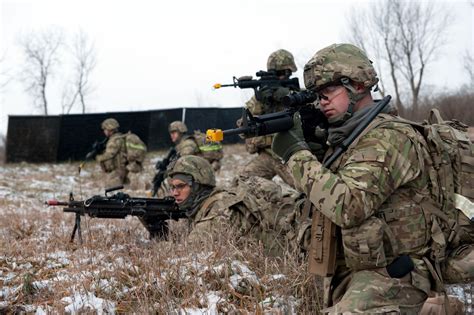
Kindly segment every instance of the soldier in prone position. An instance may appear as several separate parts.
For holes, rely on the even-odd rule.
[[[423,137],[408,124],[398,123],[387,114],[379,114],[374,121],[328,169],[312,154],[304,140],[297,115],[293,129],[275,135],[271,149],[286,162],[298,188],[306,194],[312,204],[314,219],[319,212],[339,228],[337,240],[339,246],[336,272],[326,275],[327,287],[332,289],[326,298],[327,313],[387,313],[418,314],[432,287],[430,269],[426,257],[429,247],[431,227],[426,205],[432,197],[429,187],[438,183],[430,183],[428,164],[430,157]],[[318,51],[305,66],[304,77],[307,89],[318,94],[321,108],[329,120],[329,150],[326,157],[362,122],[376,102],[372,99],[371,90],[378,82],[377,74],[370,61],[362,50],[350,44],[335,44]],[[309,264],[317,260],[314,256],[317,250],[310,249]],[[318,231],[313,220],[312,242],[317,236]]]
[[[237,188],[223,189],[216,187],[215,175],[209,162],[200,157],[188,155],[180,158],[169,173],[169,182],[171,194],[175,198],[180,210],[186,210],[190,221],[190,230],[189,239],[198,241],[203,240],[206,235],[216,235],[234,229],[239,235],[253,237],[263,243],[266,252],[273,255],[279,255],[288,250],[296,249],[297,234],[293,230],[295,219],[294,213],[300,203],[299,195],[283,195],[281,187],[272,181],[257,177],[252,177]]]

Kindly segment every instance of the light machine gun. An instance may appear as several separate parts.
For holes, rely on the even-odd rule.
[[[98,218],[123,219],[128,216],[135,216],[152,220],[161,221],[171,219],[177,220],[181,218],[187,218],[185,211],[179,210],[173,197],[167,197],[163,199],[151,198],[135,198],[121,192],[116,193],[110,196],[106,194],[123,188],[123,186],[117,186],[105,190],[105,196],[96,195],[86,200],[74,200],[72,193],[70,195],[70,200],[66,202],[55,200],[49,200],[45,203],[49,206],[64,206],[63,212],[72,212],[76,214],[75,223],[70,241],[73,242],[77,230],[80,244],[82,244],[81,225],[81,216],[87,215]]]

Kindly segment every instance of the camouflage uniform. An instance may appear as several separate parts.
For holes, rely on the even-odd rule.
[[[288,250],[294,249],[295,243],[293,237],[294,233],[291,224],[295,207],[299,204],[297,195],[283,195],[281,187],[272,181],[253,176],[243,183],[237,189],[221,189],[215,187],[215,178],[210,165],[207,161],[199,157],[187,156],[179,159],[170,174],[171,179],[175,174],[184,174],[192,176],[195,184],[209,187],[204,192],[190,196],[187,205],[179,206],[189,211],[189,218],[191,230],[189,236],[190,240],[202,240],[207,235],[216,235],[233,228],[239,235],[253,237],[263,243],[266,252],[273,255],[279,255]],[[202,187],[192,189],[199,191]]]
[[[249,153],[257,153],[258,155],[249,162],[239,173],[239,177],[242,179],[252,176],[259,176],[267,179],[271,179],[276,175],[280,176],[284,182],[293,187],[294,187],[293,179],[289,173],[287,167],[281,163],[280,159],[271,151],[272,135],[250,138],[245,140],[246,148]],[[297,71],[293,56],[290,52],[282,49],[272,52],[267,61],[267,70],[288,71],[289,73]],[[285,110],[282,104],[274,100],[270,104],[265,104],[257,100],[255,96],[252,97],[245,105],[253,115],[260,115]],[[276,92],[283,96],[289,93],[289,89],[283,88]]]
[[[193,136],[189,135],[183,135],[179,142],[176,145],[176,150],[179,156],[194,155],[199,155],[200,151],[198,146]]]
[[[429,250],[431,218],[425,209],[432,197],[429,188],[431,184],[429,174],[430,157],[423,137],[410,126],[396,121],[396,117],[381,113],[372,124],[327,170],[308,149],[302,149],[292,154],[287,163],[298,188],[305,192],[315,210],[320,212],[340,228],[338,266],[331,283],[332,307],[324,311],[332,313],[374,313],[397,312],[404,314],[418,314],[431,289],[429,266],[423,258]],[[347,113],[336,118],[348,128],[345,135],[349,134],[364,116],[356,115],[364,113],[363,109],[353,113],[353,107],[377,82],[376,73],[364,52],[351,44],[331,45],[316,53],[306,65],[304,74],[306,87],[316,92],[331,84],[341,84],[347,89],[350,102]],[[391,277],[385,268],[401,255],[409,255],[414,265],[414,269],[400,278]],[[363,95],[356,93],[350,82],[361,82],[367,90]],[[335,139],[337,127],[333,124],[329,129],[329,141]],[[276,135],[274,149],[278,148]],[[331,148],[337,146],[333,141]]]
[[[115,119],[109,118],[102,123],[102,129],[106,130],[110,130],[114,133],[108,139],[105,150],[102,154],[96,156],[96,161],[100,163],[102,170],[107,173],[106,187],[111,187],[125,184],[129,182],[127,177],[128,171],[126,167],[127,162],[125,142],[124,136],[118,131],[119,125]]]
[[[175,145],[176,155],[174,159],[169,162],[166,173],[173,168],[174,164],[179,157],[189,155],[198,155],[200,151],[198,146],[196,142],[192,136],[186,134],[188,131],[187,126],[183,122],[179,121],[175,121],[170,124],[168,129],[169,133],[175,131],[180,133],[180,137]],[[157,192],[157,197],[162,198],[170,195],[168,182],[166,181],[167,175],[166,176]]]

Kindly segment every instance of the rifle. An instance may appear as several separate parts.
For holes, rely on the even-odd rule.
[[[208,129],[206,132],[206,139],[210,142],[221,142],[225,136],[236,135],[242,135],[247,138],[267,135],[288,130],[293,127],[293,117],[296,112],[300,113],[304,135],[307,142],[319,143],[325,146],[325,134],[321,135],[327,128],[327,119],[321,110],[311,103],[316,99],[316,95],[308,91],[302,91],[302,92],[290,94],[282,98],[282,102],[286,110],[257,116],[252,115],[249,109],[243,109],[242,114],[242,127],[227,130],[215,129]],[[321,130],[318,136],[316,130]]]
[[[161,221],[171,219],[177,220],[181,218],[186,218],[186,212],[178,209],[177,205],[173,197],[167,197],[163,199],[151,198],[134,198],[122,192],[116,193],[110,196],[106,194],[116,190],[123,189],[123,185],[105,189],[105,196],[96,195],[86,200],[74,200],[71,192],[68,201],[49,200],[45,203],[49,206],[64,206],[63,212],[72,212],[76,214],[75,223],[70,240],[73,243],[77,231],[80,244],[82,244],[81,225],[81,216],[88,215],[91,217],[100,218],[123,219],[127,216],[136,216],[148,220],[152,220]]]
[[[213,85],[214,89],[218,89],[224,87],[238,87],[242,89],[252,88],[254,91],[256,99],[261,102],[265,102],[272,101],[267,99],[261,94],[264,89],[276,89],[280,87],[284,87],[293,90],[299,90],[300,88],[298,78],[280,79],[276,70],[264,71],[261,70],[256,73],[256,75],[259,79],[254,80],[251,76],[233,77],[233,83],[229,84],[223,84],[217,83]]]
[[[93,143],[91,151],[89,151],[86,155],[85,160],[93,159],[99,154],[105,150],[108,139],[107,137],[103,137],[105,138],[100,141],[97,141],[97,140]]]
[[[86,162],[86,161],[90,160],[95,159],[96,156],[101,153],[105,150],[108,139],[108,137],[103,137],[105,138],[100,141],[96,140],[93,144],[91,149],[86,155],[84,161],[81,162],[78,169],[79,174],[80,174],[83,167]]]
[[[175,147],[171,147],[166,156],[163,160],[159,161],[156,162],[155,168],[157,171],[152,181],[153,186],[152,195],[152,196],[156,196],[157,192],[165,178],[166,172],[167,169],[169,164],[177,158],[177,152]]]

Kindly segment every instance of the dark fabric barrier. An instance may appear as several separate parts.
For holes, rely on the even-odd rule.
[[[49,162],[56,161],[57,157],[60,128],[60,117],[56,116],[9,116],[9,121],[7,133],[6,150],[6,162]]]
[[[130,131],[136,134],[146,143],[148,138],[149,112],[118,112],[114,113],[87,114],[61,115],[61,130],[58,155],[58,161],[71,160],[82,160],[89,151],[94,141],[98,140],[102,140],[105,136],[101,128],[102,121],[108,118],[114,118],[119,122],[120,126],[119,130],[123,133]]]
[[[242,115],[242,108],[185,108],[185,118],[186,124],[189,130],[199,130],[204,132],[208,129],[216,128],[221,130],[227,129],[236,128],[236,122]],[[243,142],[239,136],[234,135],[225,137],[223,143],[234,143]]]
[[[134,112],[119,112],[88,114],[79,114],[52,116],[10,116],[7,137],[7,162],[27,161],[32,162],[50,162],[72,160],[82,160],[91,148],[94,141],[103,139],[104,135],[101,129],[101,122],[107,118],[116,118],[120,125],[120,131],[124,133],[130,130],[141,138],[147,145],[150,151],[169,148],[172,144],[168,132],[168,125],[173,121],[182,119],[184,108]],[[204,132],[209,128],[215,128],[226,129],[235,128],[235,122],[241,115],[241,108],[186,108],[185,113],[185,121],[190,131],[197,130]],[[234,143],[242,141],[237,135],[225,138],[224,143]]]
[[[168,126],[171,122],[182,119],[182,113],[183,109],[158,110],[150,112],[150,119],[148,137],[148,150],[157,150],[161,149],[168,148],[172,145],[169,135],[168,130]]]

